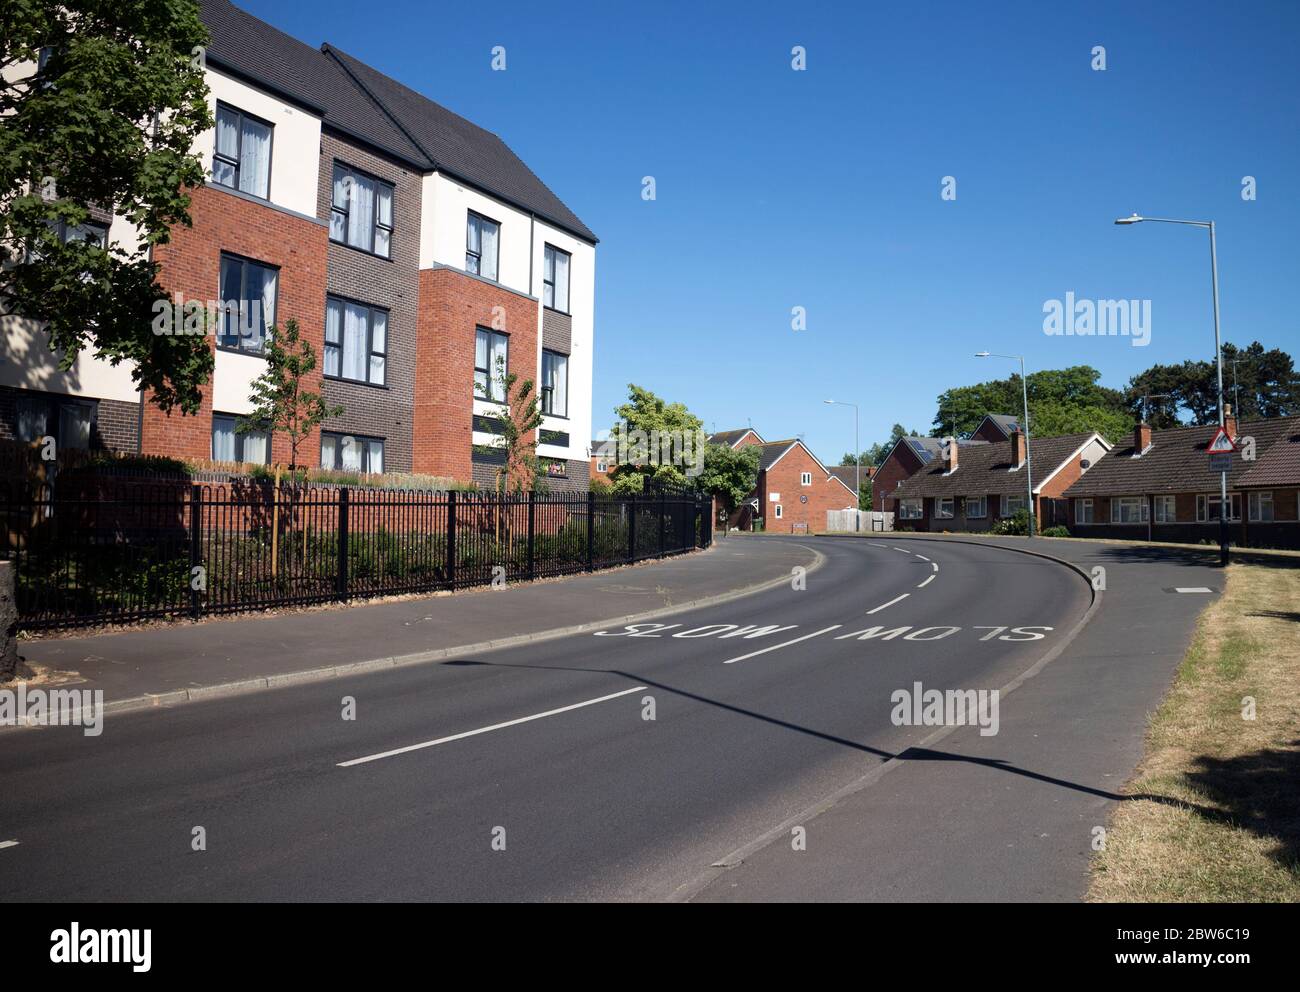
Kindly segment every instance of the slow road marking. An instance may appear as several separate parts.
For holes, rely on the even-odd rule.
[[[637,692],[646,690],[648,686],[636,686],[629,689],[536,714],[441,738],[370,755],[338,763],[337,767],[349,767],[447,743],[556,715],[607,701]]]

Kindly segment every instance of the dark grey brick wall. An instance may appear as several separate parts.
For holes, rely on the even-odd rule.
[[[542,345],[544,349],[556,351],[566,355],[571,354],[572,328],[572,319],[570,315],[560,313],[543,307],[542,314]]]
[[[328,293],[389,310],[385,388],[326,379],[322,391],[328,403],[344,405],[344,415],[326,420],[324,430],[385,438],[385,468],[390,471],[412,470],[412,431],[417,338],[419,235],[422,188],[421,175],[399,162],[377,155],[326,129],[322,134],[317,217],[329,222],[334,166],[336,160],[394,184],[394,225],[390,259],[385,259],[333,242],[328,246]]]

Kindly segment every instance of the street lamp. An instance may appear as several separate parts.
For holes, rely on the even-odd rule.
[[[983,351],[976,353],[975,357],[980,358],[999,357],[1019,361],[1022,384],[1023,412],[1023,429],[1025,436],[1025,442],[1028,521],[1028,536],[1033,537],[1035,533],[1035,509],[1033,497],[1032,478],[1032,468],[1030,450],[1030,432],[1029,415],[1027,399],[1027,382],[1025,372],[1024,359],[1022,355],[1005,355]]]
[[[1147,415],[1148,413],[1148,401],[1152,398],[1170,398],[1175,394],[1143,394],[1142,399],[1142,423],[1149,423]]]
[[[855,420],[855,442],[854,446],[855,462],[855,532],[860,531],[861,496],[860,481],[860,462],[861,454],[859,444],[859,416],[857,404],[827,399],[823,402],[828,405],[843,405],[853,407]]]
[[[1220,429],[1224,429],[1226,424],[1223,394],[1223,368],[1220,326],[1215,223],[1176,219],[1143,217],[1135,213],[1129,217],[1117,219],[1115,225],[1129,225],[1144,222],[1170,223],[1205,228],[1209,233],[1212,276],[1212,293],[1217,375],[1217,399]],[[1229,561],[1228,540],[1227,470],[1221,472],[1220,539],[1220,565],[1226,567]]]

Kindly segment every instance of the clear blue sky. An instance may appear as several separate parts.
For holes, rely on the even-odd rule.
[[[828,397],[860,403],[863,446],[886,435],[893,422],[928,431],[940,390],[1010,373],[1010,363],[970,358],[977,349],[1025,354],[1031,369],[1091,363],[1114,388],[1152,363],[1213,356],[1208,240],[1201,230],[1164,225],[1112,226],[1113,218],[1131,213],[1217,221],[1224,339],[1300,351],[1295,289],[1300,285],[1300,3],[926,3],[922,4],[515,2],[439,4],[409,0],[244,0],[242,6],[311,44],[330,41],[503,137],[599,236],[594,416],[603,425],[632,381],[686,404],[712,429],[752,424],[770,439],[798,434],[831,463],[852,447],[852,411],[821,404]],[[1042,333],[1043,304],[1068,292],[1088,299],[1151,299],[1152,343],[1137,349],[1125,338],[1048,337]],[[507,47],[508,71],[489,70],[494,45]],[[807,48],[807,71],[791,71],[790,49]],[[808,330],[790,329],[793,306],[807,307]],[[957,178],[957,200],[939,198],[943,176]],[[657,178],[657,201],[639,196],[644,175]],[[1106,46],[1107,70],[1090,69],[1094,45]],[[1256,176],[1258,200],[1242,201],[1241,182]]]

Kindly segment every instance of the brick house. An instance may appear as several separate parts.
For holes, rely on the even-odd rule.
[[[1064,492],[1070,503],[1070,529],[1075,536],[1122,538],[1179,542],[1219,541],[1220,473],[1210,469],[1206,448],[1218,429],[1217,425],[1185,427],[1156,431],[1145,424],[1138,424],[1131,439],[1110,451]],[[1230,541],[1243,546],[1300,547],[1297,495],[1300,490],[1300,417],[1278,418],[1240,423],[1230,413],[1226,418],[1228,433],[1238,441],[1239,451],[1231,457],[1228,474]],[[1254,461],[1248,459],[1249,441],[1253,443]]]
[[[1007,440],[998,443],[950,444],[922,469],[895,486],[895,529],[930,531],[984,531],[1028,505],[1027,471],[1032,467],[1034,511],[1038,522],[1050,525],[1053,508],[1072,484],[1097,464],[1111,446],[1096,432],[1033,439],[1026,447],[1025,435],[1016,429]]]
[[[899,484],[942,456],[943,444],[942,439],[925,436],[905,436],[898,439],[873,472],[872,511],[898,512],[894,493]],[[986,439],[960,439],[957,444],[963,448],[988,443]]]
[[[84,352],[62,373],[38,326],[14,314],[0,315],[8,359],[0,364],[0,438],[27,441],[50,435],[64,445],[225,461],[288,462],[285,440],[233,431],[238,418],[250,412],[250,384],[263,371],[266,328],[294,317],[317,353],[319,386],[327,401],[346,408],[299,448],[299,463],[366,471],[411,471],[483,483],[491,480],[498,457],[492,453],[501,408],[491,374],[498,363],[537,384],[544,415],[537,446],[553,488],[585,488],[588,479],[596,235],[497,137],[327,44],[313,49],[223,0],[201,0],[201,15],[212,37],[204,56],[210,108],[218,125],[195,142],[209,179],[192,193],[193,227],[173,229],[171,242],[156,249],[160,282],[171,298],[233,306],[238,318],[223,322],[210,340],[216,366],[197,415],[165,415],[136,388],[127,362],[115,367]],[[133,247],[139,239],[127,220],[107,214],[73,235]],[[23,78],[36,70],[32,63],[5,68],[6,79]]]
[[[1020,416],[1006,414],[987,414],[970,435],[971,440],[981,440],[991,443],[995,443],[1009,439],[1014,432],[1020,430]]]
[[[762,518],[765,531],[775,533],[815,533],[826,529],[827,511],[856,508],[857,499],[852,487],[830,472],[799,439],[762,443],[757,483],[747,507]]]
[[[765,443],[761,437],[753,428],[747,428],[715,432],[706,438],[707,443],[718,443],[734,449],[756,444],[760,445]]]

